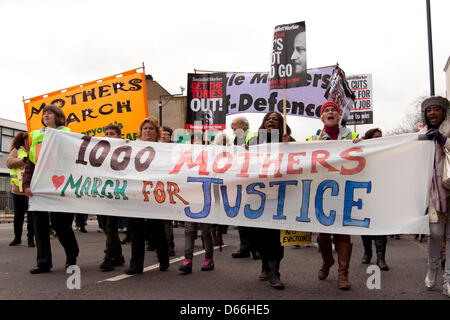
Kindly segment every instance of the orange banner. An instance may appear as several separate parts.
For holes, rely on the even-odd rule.
[[[41,128],[42,109],[47,104],[54,104],[61,107],[65,114],[68,126],[71,131],[91,136],[104,136],[104,127],[111,123],[118,124],[122,131],[122,137],[136,141],[138,128],[143,119],[148,117],[145,74],[143,68],[137,68],[122,73],[86,83],[24,100],[24,105],[27,122],[28,132]]]

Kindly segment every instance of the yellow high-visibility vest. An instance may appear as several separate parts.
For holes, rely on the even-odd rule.
[[[247,145],[250,140],[252,138],[258,134],[252,131],[248,130],[245,137],[245,145],[246,143]],[[236,135],[233,140],[233,145],[235,141],[236,141],[237,137]]]
[[[32,140],[32,143],[30,148],[29,157],[30,161],[34,164],[36,164],[37,158],[38,158],[42,142],[44,137],[45,131],[45,127],[39,130],[35,130],[30,133],[30,136]],[[63,126],[61,126],[57,128],[58,130],[67,131],[72,131],[68,128]]]
[[[13,183],[17,186],[19,187],[20,192],[23,192],[22,185],[22,181],[24,170],[24,166],[21,166],[23,167],[10,169],[11,183],[10,181],[11,186]],[[27,157],[27,153],[24,149],[20,148],[19,147],[18,154],[18,158],[22,158]]]
[[[319,135],[314,135],[308,138],[307,137],[307,141],[313,141],[318,140]],[[353,140],[359,136],[359,134],[355,132],[352,132],[352,134],[351,139]],[[345,137],[341,140],[347,140],[347,138]]]

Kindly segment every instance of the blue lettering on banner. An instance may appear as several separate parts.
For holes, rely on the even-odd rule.
[[[255,210],[251,209],[249,204],[246,204],[244,208],[244,213],[246,217],[251,219],[255,219],[259,218],[262,214],[264,210],[265,204],[266,196],[263,192],[255,190],[256,185],[257,186],[261,188],[265,188],[265,184],[263,183],[253,183],[249,185],[246,187],[247,194],[252,194],[259,195],[261,198],[261,204],[259,208]]]
[[[354,226],[368,228],[370,223],[370,219],[366,218],[362,220],[352,219],[351,214],[352,207],[355,206],[359,209],[362,209],[362,201],[360,198],[356,203],[353,199],[354,189],[359,188],[367,188],[367,193],[371,193],[371,181],[367,182],[346,181],[345,194],[344,212],[343,219],[343,226]]]
[[[190,209],[190,207],[186,207],[184,210],[186,215],[191,218],[197,219],[200,218],[204,218],[208,216],[210,212],[211,208],[211,183],[223,184],[223,179],[205,178],[198,178],[188,177],[186,182],[202,182],[202,186],[204,199],[204,205],[203,210],[197,213],[193,213]]]
[[[227,186],[225,185],[220,186],[220,187],[223,200],[223,204],[225,212],[226,213],[228,217],[233,217],[237,216],[238,213],[240,208],[242,195],[242,185],[237,185],[237,193],[236,197],[235,206],[234,207],[230,207],[227,192]]]
[[[212,195],[211,188],[212,184],[220,184],[220,194],[223,202],[223,206],[226,216],[232,218],[238,216],[242,203],[242,199],[243,185],[239,184],[236,187],[236,195],[234,199],[234,205],[230,204],[228,192],[228,186],[223,184],[223,179],[196,177],[188,177],[186,182],[201,182],[203,191],[203,207],[201,211],[196,213],[192,212],[190,206],[185,207],[184,211],[187,216],[194,219],[199,219],[208,217],[211,211],[212,201]],[[360,210],[364,207],[361,199],[353,200],[355,189],[366,189],[369,195],[372,189],[372,182],[345,181],[345,189],[342,226],[351,226],[356,227],[369,228],[370,224],[370,218],[365,218],[361,220],[352,218],[351,214],[354,206]],[[331,197],[335,197],[339,195],[340,187],[337,181],[333,180],[324,180],[318,185],[315,196],[315,211],[318,222],[325,226],[330,226],[336,223],[336,210],[331,210],[327,213],[324,212],[324,194],[329,188]],[[244,205],[244,217],[251,219],[257,219],[261,217],[264,211],[266,202],[266,193],[260,190],[265,189],[266,185],[261,182],[248,184],[245,188],[247,195],[255,195],[259,197],[259,207],[253,210],[253,207],[258,205],[258,200],[255,199]],[[285,220],[288,218],[283,214],[285,205],[287,186],[298,186],[298,180],[286,180],[284,181],[269,181],[269,187],[278,186],[277,205],[276,215],[272,216],[273,220]],[[314,180],[301,180],[302,183],[300,216],[294,218],[298,222],[308,223],[312,221],[309,217],[309,207],[311,195],[311,185]],[[112,193],[105,194],[105,188],[108,184],[113,185],[111,181],[106,181],[100,196],[112,197]],[[121,190],[117,182],[115,193],[123,193],[126,183]],[[84,183],[81,187],[81,192],[91,184],[91,181]],[[77,188],[80,188],[81,182],[77,182]],[[123,195],[124,199],[128,198]]]
[[[287,216],[283,216],[283,212],[285,200],[286,186],[289,185],[293,185],[297,186],[298,181],[296,180],[290,180],[288,181],[284,181],[270,182],[270,187],[274,186],[275,185],[279,185],[278,196],[277,213],[278,214],[273,216],[274,221],[275,220],[285,220]]]
[[[302,201],[301,212],[301,216],[296,218],[296,221],[303,222],[310,222],[310,218],[308,218],[309,206],[310,193],[311,185],[312,180],[302,180]]]
[[[317,191],[315,200],[316,208],[316,215],[319,222],[324,225],[329,226],[333,224],[335,220],[336,214],[336,210],[330,210],[329,216],[326,216],[323,211],[323,195],[325,190],[331,188],[331,195],[336,197],[339,193],[339,186],[337,182],[333,180],[326,180],[319,184]]]

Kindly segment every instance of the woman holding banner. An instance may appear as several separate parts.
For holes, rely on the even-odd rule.
[[[25,164],[28,159],[28,153],[30,149],[28,143],[28,134],[25,132],[19,132],[11,143],[11,149],[7,160],[6,161],[6,166],[10,169],[11,181],[11,192],[13,200],[14,214],[14,240],[8,245],[15,246],[22,243],[22,232],[25,213],[27,216],[27,229],[28,247],[35,247],[34,241],[33,216],[28,211],[28,200],[23,191],[22,180],[23,182],[23,174],[25,170]]]
[[[190,274],[192,271],[194,247],[195,242],[199,228],[201,231],[201,236],[205,250],[205,258],[200,271],[213,271],[215,266],[213,259],[214,249],[214,238],[211,230],[212,226],[211,224],[207,223],[185,222],[185,258],[179,267],[179,271],[185,274]],[[203,132],[195,132],[191,139],[191,144],[205,144],[206,139]]]
[[[28,138],[28,134],[24,132],[19,132],[13,140],[11,144],[10,153],[6,162],[6,166],[10,169],[11,183],[11,191],[13,200],[14,214],[14,240],[8,245],[15,246],[21,243],[25,213],[27,216],[27,229],[28,247],[35,247],[32,215],[28,212],[28,200],[23,191],[23,187],[22,183],[25,164],[28,158],[29,149]]]
[[[389,267],[385,261],[385,256],[387,239],[387,235],[361,235],[362,240],[364,248],[364,254],[362,260],[362,264],[369,264],[372,257],[372,240],[374,241],[376,250],[377,260],[376,264],[380,267],[381,270],[388,271]],[[369,129],[365,134],[363,138],[365,140],[369,139],[382,137],[382,131],[378,128]]]
[[[30,270],[30,273],[35,274],[49,272],[52,267],[52,257],[50,241],[50,227],[49,218],[51,218],[52,226],[55,230],[59,241],[65,250],[66,258],[66,262],[65,267],[67,268],[71,265],[76,265],[76,261],[79,253],[79,247],[72,228],[74,213],[58,212],[46,212],[32,211],[36,244],[37,248],[37,266]],[[44,127],[39,130],[35,130],[30,133],[31,140],[31,144],[28,161],[26,161],[25,170],[23,178],[23,187],[25,195],[29,198],[33,196],[30,186],[35,166],[38,160],[39,153],[46,129],[49,128],[65,131],[71,131],[65,125],[66,119],[64,113],[61,108],[54,105],[47,105],[43,108],[43,112],[41,121]]]
[[[358,138],[358,134],[345,127],[340,125],[340,121],[342,113],[338,104],[333,101],[326,101],[321,108],[321,120],[325,124],[319,135],[315,135],[307,139],[307,141],[320,140],[353,140],[355,143],[364,139]],[[338,281],[339,289],[344,290],[349,290],[351,285],[348,279],[348,272],[352,250],[351,235],[334,234],[333,238],[338,255]],[[323,259],[323,262],[318,274],[320,280],[326,279],[329,273],[329,270],[335,261],[333,257],[332,250],[331,234],[325,233],[319,233],[318,241],[319,248]]]
[[[164,221],[155,219],[133,218],[129,218],[128,226],[131,237],[131,254],[130,267],[124,271],[125,273],[130,275],[135,274],[141,274],[143,270],[145,254],[145,236],[146,230],[149,232],[150,242],[155,245],[158,258],[160,265],[159,269],[163,271],[167,270],[169,266],[169,249],[165,231]],[[159,142],[162,130],[157,119],[151,116],[151,117],[145,119],[140,125],[138,132],[139,141]]]
[[[450,200],[450,185],[444,176],[444,163],[448,160],[446,153],[450,148],[450,121],[446,119],[449,102],[446,98],[438,96],[433,96],[424,100],[421,104],[425,126],[422,131],[427,139],[434,140],[435,146],[435,156],[428,208],[430,234],[428,260],[428,269],[425,281],[426,287],[431,290],[436,285],[436,281],[440,265],[440,260],[442,243],[442,239],[446,238],[446,259],[444,276],[443,293],[450,297]]]
[[[259,279],[262,281],[268,281],[271,286],[277,289],[284,289],[285,285],[280,279],[280,263],[284,256],[284,248],[281,244],[280,237],[280,230],[275,229],[257,228],[249,228],[249,239],[251,246],[259,252],[262,263],[262,270]],[[279,112],[271,111],[266,114],[259,129],[258,136],[249,140],[249,145],[269,143],[274,143],[296,141],[290,136],[291,130],[286,123],[286,132],[284,132],[284,118]]]

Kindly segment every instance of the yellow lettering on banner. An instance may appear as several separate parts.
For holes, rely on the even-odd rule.
[[[311,232],[290,231],[286,230],[281,230],[280,237],[281,245],[284,246],[303,245],[310,244],[311,242]]]
[[[148,117],[148,112],[145,75],[142,68],[126,71],[120,74],[57,91],[25,100],[24,103],[28,132],[41,128],[42,109],[47,104],[54,104],[62,108],[66,117],[67,126],[74,132],[92,136],[104,136],[103,128],[111,123],[118,124],[122,131],[122,135],[131,140],[135,140],[137,136],[137,130],[143,119]]]

